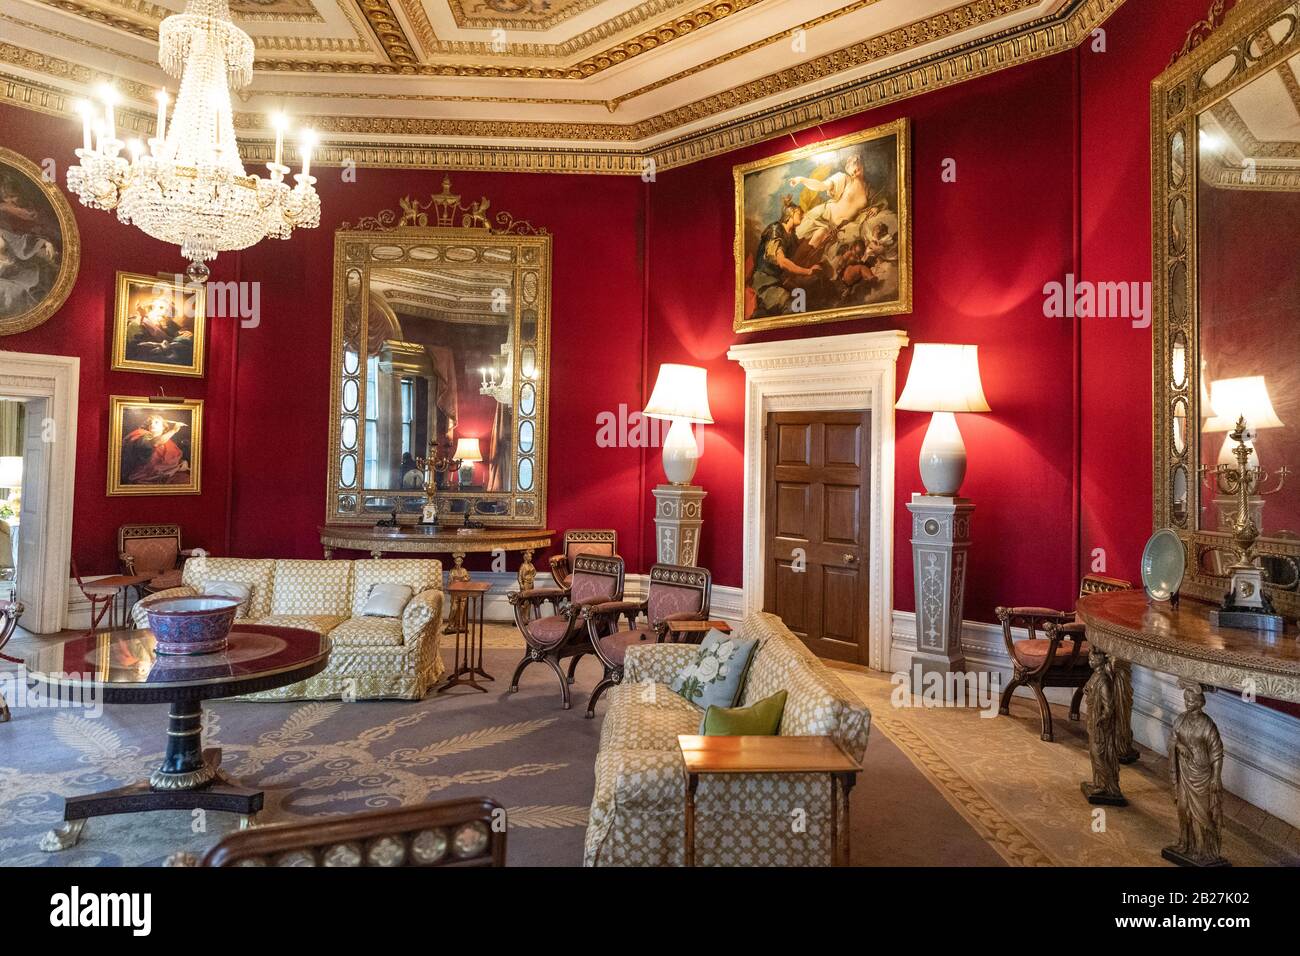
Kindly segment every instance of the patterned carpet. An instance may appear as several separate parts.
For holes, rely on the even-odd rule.
[[[286,822],[313,816],[480,794],[492,795],[509,809],[509,865],[580,865],[603,706],[591,722],[581,715],[600,674],[599,665],[589,657],[578,667],[573,710],[562,711],[554,675],[539,664],[528,669],[515,696],[504,691],[523,647],[511,628],[489,625],[484,663],[497,680],[487,695],[463,688],[417,702],[281,703],[222,701],[207,706],[206,746],[222,746],[225,770],[245,783],[265,788],[267,805],[258,822]],[[0,866],[76,865],[80,866],[157,865],[178,849],[200,855],[237,824],[232,815],[160,812],[91,819],[77,847],[52,856],[38,850],[41,835],[61,821],[63,796],[105,790],[146,776],[160,762],[166,719],[164,706],[109,706],[98,720],[68,710],[16,709],[12,723],[0,725]],[[889,738],[873,733],[864,770],[852,797],[852,862],[857,865],[1000,865],[1004,862],[993,847]]]
[[[464,688],[418,701],[264,703],[220,700],[206,708],[205,745],[223,748],[223,769],[246,784],[266,789],[266,806],[259,824],[479,794],[491,795],[507,807],[510,824],[509,859],[513,865],[580,863],[600,721],[584,720],[580,711],[562,711],[553,675],[534,666],[515,695],[503,693],[520,651],[490,647],[485,654],[486,668],[498,679],[488,695]],[[237,824],[230,814],[169,811],[91,819],[77,847],[52,856],[37,849],[41,835],[61,820],[62,796],[108,789],[145,777],[160,763],[166,724],[166,706],[107,706],[102,717],[92,720],[74,710],[14,709],[12,722],[0,726],[0,865],[156,865],[177,849],[201,854]],[[599,674],[583,673],[590,687]]]

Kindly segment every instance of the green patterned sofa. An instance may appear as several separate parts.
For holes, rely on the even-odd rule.
[[[181,587],[160,591],[137,603],[132,612],[136,626],[147,627],[146,608],[150,603],[164,598],[202,593],[206,582],[235,582],[252,588],[245,614],[237,622],[310,629],[330,636],[333,644],[327,669],[309,680],[245,697],[258,700],[422,698],[444,671],[439,649],[442,629],[443,586],[441,561],[431,559],[289,560],[195,556],[185,562]],[[410,586],[414,595],[400,619],[359,616],[373,585],[381,582]]]
[[[644,866],[683,865],[684,777],[677,735],[698,733],[702,710],[673,692],[668,686],[675,674],[697,654],[697,646],[688,644],[654,644],[628,649],[623,682],[611,689],[595,769],[595,789],[585,841],[585,866],[633,865]],[[771,775],[702,776],[696,796],[696,865],[770,866],[830,864],[830,785],[827,775]],[[739,634],[760,640],[742,694],[741,705],[749,705],[783,689],[789,692],[780,732],[789,736],[832,736],[859,762],[865,754],[871,713],[774,615],[759,613],[744,619]]]

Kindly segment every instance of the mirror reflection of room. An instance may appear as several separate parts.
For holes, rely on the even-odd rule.
[[[1251,498],[1252,517],[1265,536],[1286,539],[1300,537],[1300,379],[1300,339],[1294,334],[1300,287],[1300,161],[1300,56],[1260,75],[1203,112],[1199,118],[1198,269],[1201,376],[1201,465],[1205,478],[1201,498],[1201,527],[1207,530],[1229,530],[1236,513],[1236,496],[1227,494],[1215,471],[1236,466],[1229,435],[1242,416],[1253,433],[1248,467],[1258,470],[1258,486]]]
[[[374,490],[418,492],[426,485],[426,470],[423,464],[432,443],[437,454],[460,465],[430,470],[438,491],[507,492],[511,490],[514,323],[514,298],[510,271],[479,267],[428,267],[375,269],[371,273],[367,328],[365,487]]]

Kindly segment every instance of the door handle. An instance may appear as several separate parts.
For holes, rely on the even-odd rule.
[[[846,553],[841,556],[846,564],[855,564],[858,562],[858,558],[855,554]]]

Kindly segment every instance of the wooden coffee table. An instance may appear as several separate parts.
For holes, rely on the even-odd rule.
[[[695,866],[695,795],[701,774],[716,774],[825,773],[831,776],[831,835],[833,866],[848,866],[850,850],[849,819],[849,794],[862,767],[831,738],[819,736],[715,736],[679,735],[677,739],[683,757],[686,780],[685,797],[685,866]],[[844,811],[843,823],[839,820],[841,803]]]
[[[105,704],[170,704],[165,758],[149,779],[101,793],[65,798],[64,824],[43,838],[40,849],[51,852],[75,846],[89,817],[164,809],[198,809],[238,813],[246,824],[263,807],[263,792],[239,785],[220,770],[221,749],[202,747],[202,700],[236,696],[291,684],[318,674],[326,667],[331,647],[329,638],[305,629],[237,624],[223,653],[186,656],[157,655],[154,634],[146,629],[108,631],[34,643],[23,658],[27,676],[66,700],[101,701]]]

